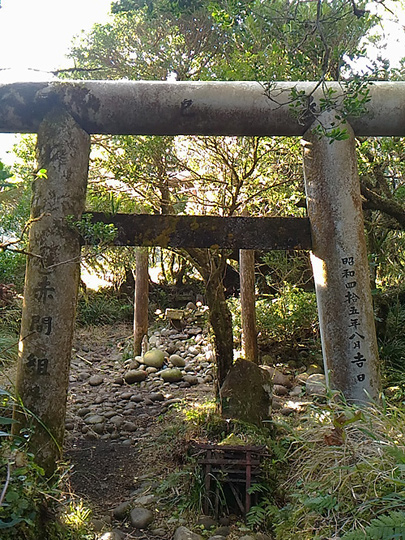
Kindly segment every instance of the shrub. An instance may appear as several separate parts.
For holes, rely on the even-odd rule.
[[[77,314],[76,320],[78,325],[82,326],[91,325],[104,325],[113,324],[119,322],[131,321],[133,316],[133,306],[127,298],[119,298],[116,292],[111,288],[105,288],[98,291],[89,291],[80,295],[78,303]]]
[[[12,282],[15,286],[17,291],[22,292],[24,283],[26,261],[25,255],[18,253],[5,250],[6,251],[0,252],[0,283],[7,284]]]
[[[283,540],[297,538],[304,540],[328,538],[361,539],[402,538],[405,533],[403,487],[405,480],[405,414],[401,409],[393,407],[389,409],[373,407],[362,410],[340,404],[332,404],[323,408],[313,406],[297,428],[289,431],[290,449],[288,453],[288,474],[281,486],[288,501],[282,506],[269,505],[267,509],[273,525],[276,539]],[[402,527],[398,537],[387,534],[392,530],[397,531]],[[380,534],[384,527],[387,535]]]
[[[8,392],[0,388],[0,538],[11,540],[36,540],[40,538],[49,538],[63,540],[89,540],[94,537],[89,531],[89,526],[88,522],[89,512],[84,510],[82,505],[76,503],[76,512],[73,516],[72,504],[65,500],[61,487],[64,471],[60,469],[52,479],[45,478],[43,469],[35,463],[34,455],[29,450],[30,429],[20,436],[11,436],[9,429],[13,422],[11,416],[12,408],[21,406],[15,398]],[[83,508],[80,516],[77,508]],[[26,414],[30,415],[30,411],[24,410]],[[61,520],[56,516],[61,515]]]
[[[298,342],[309,339],[313,340],[318,338],[318,319],[315,293],[307,292],[284,283],[284,289],[280,294],[272,298],[258,299],[256,304],[257,330],[263,342]],[[232,298],[228,300],[233,317],[234,333],[236,339],[240,338],[241,328],[240,303],[238,299]]]

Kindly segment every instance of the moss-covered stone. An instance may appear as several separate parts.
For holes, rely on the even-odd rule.
[[[165,359],[165,355],[163,351],[158,349],[151,349],[150,351],[146,352],[143,358],[143,363],[148,366],[157,368],[158,369],[162,368]]]
[[[261,426],[264,419],[268,419],[271,411],[272,389],[272,382],[270,374],[252,362],[242,359],[238,359],[232,367],[227,376],[220,390],[221,412],[224,417],[233,418]]]
[[[183,378],[182,372],[178,369],[176,368],[172,368],[174,369],[167,369],[161,372],[161,376],[165,382],[170,382],[172,383],[181,381]]]

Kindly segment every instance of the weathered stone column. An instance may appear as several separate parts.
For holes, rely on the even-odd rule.
[[[34,182],[31,209],[32,224],[30,230],[22,320],[17,378],[17,392],[29,414],[25,415],[19,410],[15,410],[15,417],[18,422],[14,429],[18,431],[33,424],[35,430],[30,439],[30,445],[38,464],[42,466],[48,476],[55,470],[56,462],[60,457],[64,435],[66,406],[72,341],[80,268],[80,248],[78,236],[68,225],[66,217],[80,218],[85,204],[90,138],[76,123],[73,118],[62,110],[55,110],[47,115],[39,127],[37,150],[38,169],[46,171],[46,176],[39,175]]]
[[[341,390],[349,402],[366,403],[378,399],[379,387],[378,351],[377,347],[363,219],[354,135],[350,126],[345,124],[349,136],[347,140],[330,142],[328,138],[309,131],[304,137],[304,169],[307,197],[308,212],[311,223],[313,249],[311,255],[315,281],[325,370],[331,388]],[[316,122],[327,128],[338,125],[334,112],[326,112]]]

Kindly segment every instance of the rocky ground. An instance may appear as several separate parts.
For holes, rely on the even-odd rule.
[[[68,403],[65,456],[71,465],[70,486],[72,493],[85,499],[93,510],[93,524],[101,540],[114,540],[136,538],[171,538],[178,525],[176,540],[192,540],[190,531],[179,521],[159,510],[159,496],[155,493],[163,478],[172,467],[175,460],[181,461],[181,447],[177,451],[178,455],[168,455],[161,435],[171,423],[176,412],[175,404],[185,400],[191,404],[213,397],[213,351],[203,327],[192,322],[180,330],[167,325],[155,330],[149,337],[147,348],[164,350],[164,360],[150,352],[142,357],[132,358],[128,353],[132,328],[122,325],[114,328],[96,327],[79,331],[75,337]],[[266,368],[271,370],[274,380],[273,410],[277,414],[290,415],[305,408],[309,394],[322,392],[322,376],[307,370],[294,377],[273,368]]]

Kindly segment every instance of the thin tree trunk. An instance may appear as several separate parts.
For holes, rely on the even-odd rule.
[[[225,293],[223,282],[226,261],[224,257],[215,255],[208,250],[198,249],[189,249],[187,252],[193,265],[197,268],[203,278],[206,291],[206,299],[209,310],[209,319],[214,335],[214,344],[217,374],[216,381],[216,393],[219,397],[219,390],[223,383],[233,363],[233,345],[232,316],[226,302]]]
[[[240,291],[241,309],[242,331],[242,348],[245,359],[258,364],[258,349],[256,323],[255,298],[255,252],[252,250],[240,250]]]
[[[134,307],[134,355],[141,355],[142,341],[148,330],[148,307],[149,285],[148,262],[148,248],[138,247],[136,250],[136,263]]]

